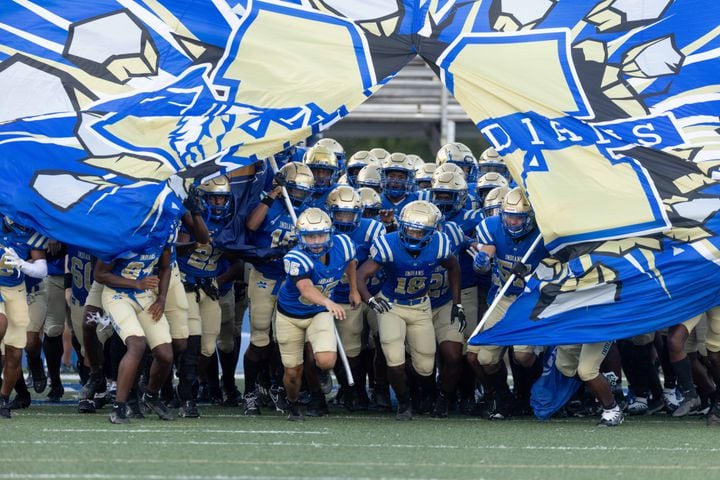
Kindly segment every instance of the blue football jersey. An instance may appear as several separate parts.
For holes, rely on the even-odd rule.
[[[33,230],[28,230],[24,232],[12,229],[8,230],[3,225],[0,237],[0,252],[3,256],[0,259],[0,286],[17,286],[24,282],[26,276],[14,267],[5,264],[4,256],[6,252],[5,248],[10,248],[14,249],[18,256],[24,260],[29,260],[31,256],[31,250],[45,250],[47,246],[47,238]]]
[[[500,216],[493,216],[483,220],[476,228],[477,239],[480,244],[491,245],[496,249],[493,262],[492,273],[492,284],[488,296],[489,303],[511,275],[513,265],[521,260],[539,234],[537,229],[518,239],[512,238],[503,226]],[[542,241],[535,249],[526,263],[533,271],[542,259],[551,256]],[[506,295],[518,295],[524,290],[524,284],[521,279],[517,279],[507,290]]]
[[[313,257],[297,246],[284,256],[284,265],[287,276],[282,284],[278,296],[278,310],[289,316],[299,318],[308,318],[327,309],[323,306],[317,305],[302,298],[296,284],[299,279],[308,278],[319,291],[326,297],[330,298],[335,288],[340,282],[349,262],[355,258],[355,246],[347,235],[341,234],[332,236],[332,245],[328,252],[328,265]]]
[[[294,224],[292,218],[288,212],[283,201],[277,199],[268,210],[266,215],[260,227],[249,235],[250,244],[260,248],[275,248],[286,242],[288,237],[294,230]],[[252,266],[268,279],[281,280],[285,275],[282,258],[277,260],[266,262],[256,262]]]
[[[164,245],[159,247],[151,247],[140,253],[132,252],[120,258],[114,259],[111,271],[114,275],[133,280],[140,280],[153,274],[164,249]],[[111,287],[119,292],[132,293],[139,293],[144,291],[132,288],[123,288]]]
[[[356,250],[356,258],[359,265],[367,259],[371,245],[377,238],[386,234],[385,226],[382,223],[371,219],[362,218],[358,227],[352,232],[347,234],[354,243]],[[336,303],[345,304],[349,304],[350,285],[344,276],[340,283],[335,289],[332,298]],[[372,296],[380,290],[381,284],[380,278],[376,275],[368,281],[368,288]]]
[[[329,214],[329,210],[327,207],[327,199],[330,193],[334,190],[335,186],[331,186],[327,191],[317,196],[313,194],[306,208],[313,208],[311,207],[319,208]]]
[[[411,202],[419,199],[417,192],[408,192],[404,198],[396,203],[394,202],[384,193],[380,194],[382,204],[381,209],[392,209],[394,212],[396,220],[399,216],[401,211],[407,204]]]
[[[436,266],[446,260],[452,253],[452,243],[445,233],[434,232],[428,246],[419,252],[417,256],[413,256],[401,243],[398,232],[392,232],[373,241],[368,257],[384,267],[386,277],[381,289],[382,293],[387,299],[405,301],[420,298],[426,295],[430,287],[431,278]]]
[[[428,292],[431,302],[431,308],[438,308],[452,300],[452,293],[450,290],[449,273],[445,267],[438,265],[433,272],[430,282],[430,287]],[[453,222],[443,222],[442,231],[447,235],[450,240],[452,253],[457,256],[461,248],[465,243],[465,236],[460,226]]]
[[[446,218],[448,220],[458,224],[461,228],[465,236],[469,239],[474,238],[475,234],[475,229],[483,217],[481,210],[468,210],[464,209],[453,215]],[[470,288],[478,284],[480,277],[475,272],[472,266],[473,262],[472,257],[467,254],[467,246],[463,246],[457,254],[461,269],[461,289]]]
[[[224,250],[217,247],[212,239],[224,228],[226,222],[222,220],[218,222],[211,219],[205,219],[211,240],[209,245],[198,245],[189,255],[183,256],[178,256],[177,259],[180,271],[184,274],[184,278],[186,282],[193,283],[196,278],[212,278],[218,276],[219,265],[219,261],[224,252]],[[182,226],[181,231],[185,233],[190,233]]]
[[[94,259],[91,253],[76,246],[68,245],[68,267],[72,276],[72,294],[75,299],[79,301],[81,305],[84,305],[90,288],[94,278]]]

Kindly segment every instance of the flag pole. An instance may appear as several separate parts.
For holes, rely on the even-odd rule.
[[[348,381],[348,386],[354,386],[355,383],[346,353],[338,332],[333,321],[333,329],[337,344],[338,352],[344,368]],[[297,223],[297,216],[296,214],[285,185],[281,185],[285,205],[295,226]],[[276,160],[272,154],[268,159],[271,167],[275,175],[279,171]]]
[[[476,336],[480,332],[499,302],[504,296],[506,292],[517,276],[513,272],[499,292],[495,296],[491,304],[486,311],[475,329],[469,338]],[[539,234],[522,258],[521,262],[525,264],[542,239],[542,235]]]

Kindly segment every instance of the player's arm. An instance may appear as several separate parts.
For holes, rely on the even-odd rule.
[[[382,265],[374,260],[369,258],[357,269],[356,276],[356,286],[362,300],[367,303],[370,300],[371,296],[367,286],[368,281],[382,268]]]
[[[456,255],[452,254],[441,263],[442,266],[447,269],[448,273],[453,304],[452,308],[450,321],[451,325],[457,323],[458,329],[460,332],[464,331],[466,324],[466,320],[463,307],[461,303],[461,270]]]
[[[276,185],[267,195],[253,210],[248,217],[245,225],[248,230],[254,232],[261,226],[270,208],[279,195],[282,193],[282,187]]]
[[[170,248],[166,247],[163,251],[159,260],[159,280],[158,295],[156,301],[149,307],[148,311],[154,320],[159,321],[164,311],[171,273],[170,260],[171,257]]]
[[[357,308],[362,301],[360,294],[358,290],[357,273],[357,260],[353,258],[348,264],[345,271],[348,281],[350,290],[349,297],[350,304],[353,309]]]
[[[309,278],[300,278],[294,282],[302,297],[311,302],[317,305],[325,307],[334,317],[340,320],[345,320],[345,313],[342,307],[320,293]]]
[[[218,275],[217,280],[218,286],[221,286],[229,282],[232,282],[238,279],[242,278],[242,274],[244,273],[244,261],[237,259],[236,258],[222,274]]]
[[[21,258],[12,247],[5,247],[4,264],[14,267],[19,272],[34,278],[43,278],[47,276],[47,268],[46,255],[44,250],[34,249],[30,250],[30,259],[26,260]]]
[[[115,262],[106,263],[98,259],[95,265],[94,274],[94,279],[104,285],[114,288],[124,288],[140,290],[146,290],[159,287],[159,278],[156,276],[148,276],[139,280],[126,278],[112,273]]]

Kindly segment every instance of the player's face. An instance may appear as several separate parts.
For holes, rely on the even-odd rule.
[[[306,243],[308,248],[311,252],[316,253],[322,252],[325,246],[329,239],[329,234],[325,233],[311,233],[313,234],[308,234],[303,237],[304,242]]]
[[[224,207],[229,199],[226,196],[222,195],[209,195],[208,200],[209,204],[214,207]]]
[[[289,196],[296,200],[300,202],[303,202],[307,197],[310,193],[308,191],[292,187],[288,187],[288,192]]]
[[[431,182],[429,181],[418,181],[417,184],[419,189],[429,189],[431,186]]]
[[[355,219],[355,213],[346,211],[336,211],[338,212],[334,212],[334,217],[335,221],[343,223],[350,223],[354,221]]]
[[[524,217],[512,215],[505,215],[503,219],[503,220],[507,226],[511,228],[515,227],[519,227],[522,226],[525,221]]]
[[[420,240],[424,238],[425,234],[425,232],[421,229],[411,228],[407,228],[406,231],[407,236],[414,239]]]
[[[447,202],[452,200],[452,194],[451,194],[447,192],[436,192],[434,196],[435,200]]]
[[[333,173],[332,170],[321,168],[313,168],[312,171],[316,186],[329,186],[331,177]]]

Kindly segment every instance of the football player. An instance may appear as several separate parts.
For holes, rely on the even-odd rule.
[[[309,149],[305,157],[304,162],[310,169],[314,178],[314,185],[312,197],[308,206],[324,209],[326,206],[326,198],[337,182],[340,169],[337,157],[331,150],[322,145],[317,145]]]
[[[477,181],[476,190],[477,200],[484,206],[485,199],[489,192],[495,188],[500,187],[508,187],[508,181],[501,175],[495,172],[490,172],[481,176]]]
[[[353,154],[348,160],[346,166],[346,177],[349,185],[355,188],[358,187],[356,183],[358,174],[363,167],[372,164],[379,164],[378,160],[368,151],[361,150]]]
[[[475,395],[474,375],[470,369],[462,370],[467,363],[463,361],[464,349],[469,333],[473,331],[477,324],[478,306],[477,277],[472,267],[472,258],[466,253],[466,238],[472,237],[475,228],[482,217],[480,210],[469,210],[465,209],[467,194],[467,183],[459,172],[446,172],[434,177],[432,181],[431,195],[432,203],[437,206],[444,215],[446,232],[458,249],[453,251],[460,260],[461,274],[461,302],[464,307],[468,328],[449,324],[449,298],[446,294],[437,296],[446,298],[434,298],[431,290],[431,299],[433,303],[433,322],[442,360],[441,375],[441,390],[438,395],[433,415],[438,418],[447,417],[450,398],[454,398],[456,388],[460,385],[462,409],[466,412],[473,410]],[[446,284],[446,276],[441,269],[438,273],[443,280],[442,284]],[[460,377],[464,372],[464,381],[460,383]]]
[[[483,151],[478,162],[478,176],[482,176],[488,173],[493,172],[498,173],[507,179],[505,180],[512,181],[506,164],[502,156],[492,147],[489,147]]]
[[[435,164],[439,167],[448,164],[452,164],[458,166],[462,171],[468,186],[468,193],[465,207],[468,209],[478,209],[483,203],[476,198],[475,188],[478,177],[477,161],[471,150],[465,145],[459,142],[452,142],[443,146],[437,151]]]
[[[451,252],[451,242],[445,234],[437,231],[443,214],[433,204],[423,201],[415,201],[407,204],[400,213],[398,231],[377,238],[372,244],[368,260],[363,263],[358,272],[358,288],[363,299],[378,315],[379,338],[388,364],[388,377],[398,399],[397,420],[412,420],[412,413],[405,369],[405,346],[407,341],[413,369],[417,373],[419,384],[424,391],[433,391],[435,380],[433,375],[436,347],[431,308],[428,293],[435,268],[440,265],[447,269],[453,301],[450,322],[459,325],[465,322],[463,308],[460,302],[460,269],[457,259]],[[366,284],[383,267],[386,275],[379,294],[372,296]]]
[[[433,175],[437,168],[437,164],[431,163],[424,163],[416,166],[415,180],[416,186],[416,191],[426,190],[430,190]]]
[[[150,246],[146,250],[125,255],[108,263],[98,259],[94,271],[95,280],[105,285],[102,295],[103,308],[112,317],[115,330],[128,348],[119,365],[116,399],[109,417],[111,423],[120,424],[129,423],[127,412],[127,403],[130,391],[134,383],[147,346],[151,349],[153,360],[145,391],[141,400],[146,409],[154,411],[162,420],[174,420],[173,416],[159,397],[159,390],[171,370],[173,358],[169,323],[163,314],[170,280],[170,248],[164,245],[162,247]],[[155,268],[159,269],[157,275],[153,274]]]
[[[388,231],[393,231],[397,227],[395,219],[402,209],[409,203],[418,199],[415,189],[415,172],[416,166],[415,162],[407,157],[404,153],[396,152],[383,160],[381,171],[381,183],[383,191],[381,195],[382,205],[382,209],[380,213],[382,221]]]
[[[284,256],[284,266],[287,277],[283,282],[278,295],[276,326],[276,335],[285,372],[283,380],[289,404],[289,420],[303,419],[298,407],[298,398],[304,366],[304,354],[307,342],[315,364],[322,370],[329,370],[335,365],[337,344],[334,332],[334,318],[341,322],[346,320],[345,310],[331,299],[334,290],[345,275],[349,284],[349,302],[356,309],[360,303],[360,297],[357,290],[355,248],[349,237],[343,234],[334,234],[331,218],[322,209],[310,208],[300,214],[296,226],[299,244]],[[320,394],[319,384],[309,385],[312,395]]]
[[[341,172],[345,171],[346,167],[346,160],[345,151],[342,145],[338,141],[334,139],[329,137],[319,139],[315,144],[326,148],[332,152],[337,158],[338,171]]]
[[[378,162],[378,164],[370,164],[362,168],[358,173],[356,180],[356,188],[369,188],[380,194],[382,193],[381,166]]]
[[[362,187],[357,190],[360,196],[362,211],[362,218],[372,219],[380,221],[379,212],[382,206],[380,195],[375,190],[366,187]]]
[[[248,282],[249,315],[251,336],[249,345],[244,356],[245,390],[245,415],[256,415],[260,413],[256,390],[258,377],[262,371],[267,371],[274,345],[270,336],[272,320],[275,314],[277,295],[285,275],[282,258],[278,257],[265,262],[257,262],[253,263]],[[246,228],[251,232],[250,239],[251,243],[259,247],[286,248],[295,242],[294,225],[292,218],[282,198],[282,188],[278,185],[266,195],[246,219]],[[295,215],[299,215],[310,202],[315,180],[309,167],[303,163],[292,162],[281,168],[277,175],[278,181],[286,187]]]
[[[492,284],[487,299],[490,304],[512,273],[517,273],[516,281],[511,285],[488,318],[484,328],[490,328],[500,321],[511,304],[524,288],[524,275],[527,268],[534,269],[542,259],[550,255],[542,244],[536,247],[525,265],[520,262],[535,240],[538,235],[531,206],[520,188],[515,188],[506,194],[502,203],[500,216],[485,218],[476,228],[478,248],[471,247],[468,252],[474,259],[473,266],[477,272],[487,272],[492,266]],[[485,390],[491,394],[493,402],[487,416],[491,419],[504,419],[510,415],[513,401],[507,383],[507,374],[502,361],[507,347],[495,346],[468,346],[469,362],[477,361],[482,369]],[[519,402],[529,402],[529,387],[542,371],[541,363],[535,354],[533,346],[513,346],[513,359],[528,372],[529,381],[527,391],[518,391]]]
[[[675,326],[670,327],[668,331],[667,342],[670,360],[674,372],[677,377],[677,382],[683,397],[678,407],[673,411],[672,415],[678,417],[687,415],[698,408],[701,402],[696,389],[693,379],[691,362],[685,349],[686,343],[690,334],[703,318],[703,313]]]
[[[60,376],[60,369],[64,349],[63,342],[63,333],[68,322],[67,313],[68,309],[65,300],[64,280],[66,247],[59,242],[50,239],[46,255],[48,263],[48,275],[44,280],[47,291],[47,312],[44,322],[44,332],[42,345],[48,369],[48,374],[50,381],[50,388],[47,399],[51,402],[59,402],[65,392]]]
[[[360,355],[362,347],[362,337],[364,320],[368,315],[369,308],[365,305],[360,308],[351,304],[350,297],[350,286],[347,278],[344,277],[335,289],[331,298],[345,310],[345,321],[336,321],[336,326],[345,350],[356,385],[352,387],[348,385],[346,376],[340,374],[339,379],[342,387],[344,405],[352,411],[359,409],[358,399],[364,397],[365,393],[359,391],[358,386],[365,383],[360,379],[361,375]],[[350,187],[337,187],[328,197],[327,209],[330,214],[335,231],[347,235],[354,243],[356,251],[356,260],[360,264],[366,260],[372,242],[379,237],[385,235],[385,229],[379,221],[362,218],[362,206],[360,194]],[[373,277],[368,288],[372,296],[378,293],[380,288],[380,281],[377,277]]]
[[[3,215],[0,236],[3,257],[0,257],[0,341],[5,347],[3,374],[3,381],[0,387],[0,418],[11,418],[9,396],[22,372],[21,357],[27,341],[26,330],[30,320],[29,316],[25,276],[43,279],[47,274],[47,265],[45,253],[47,239],[33,230],[23,226]]]

